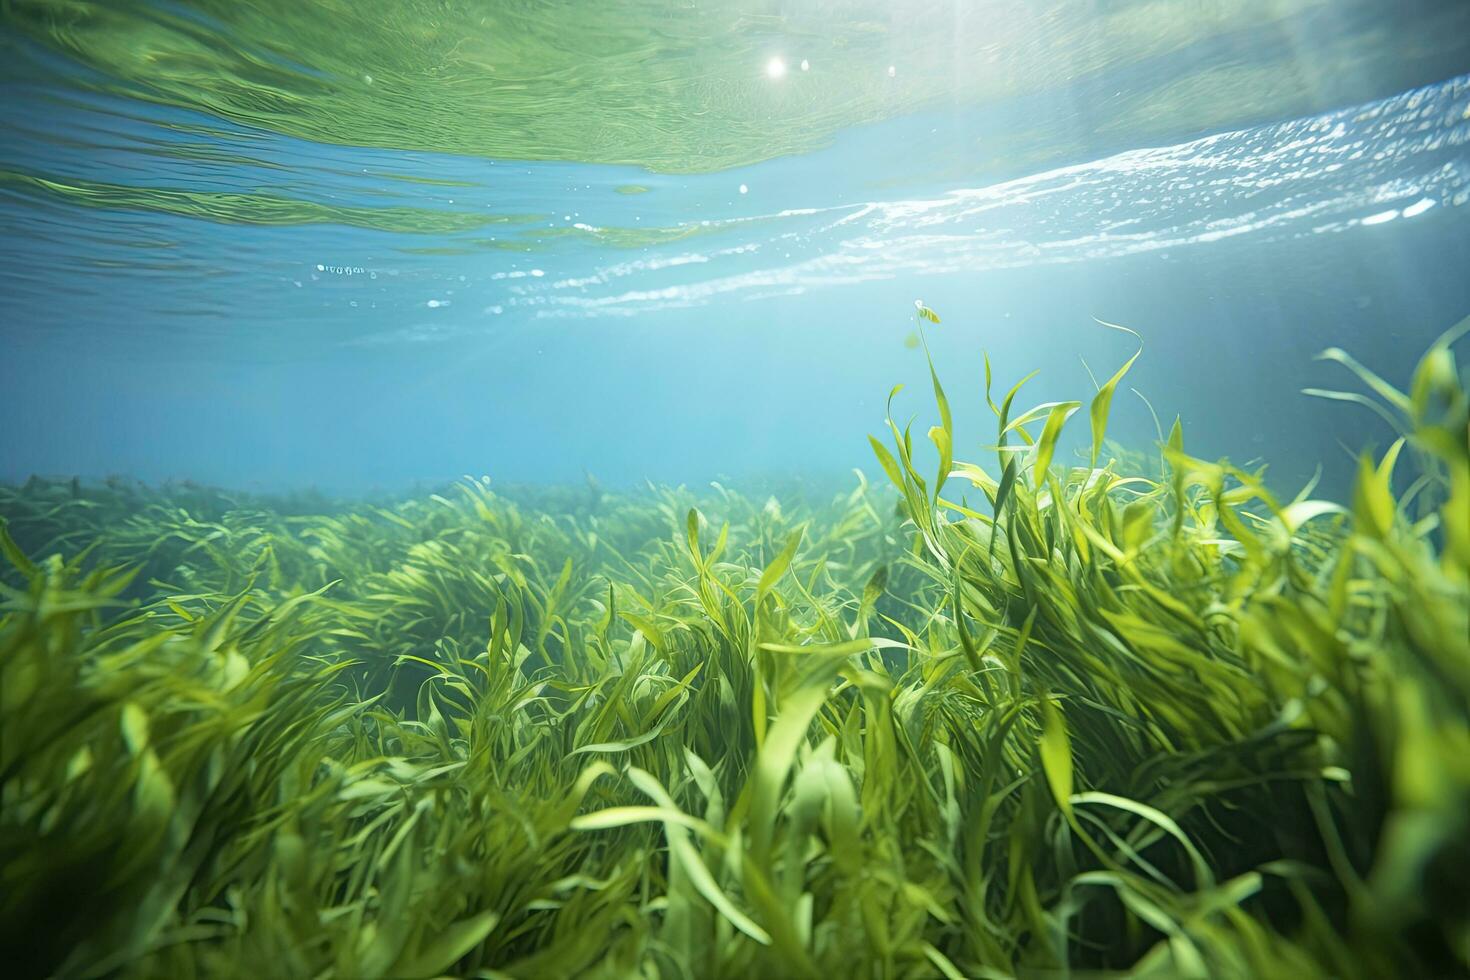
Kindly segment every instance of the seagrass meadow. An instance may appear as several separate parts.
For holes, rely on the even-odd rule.
[[[1435,342],[1402,389],[1332,349],[1356,387],[1319,393],[1375,410],[1401,437],[1362,456],[1349,501],[1276,496],[1261,473],[1189,456],[1177,425],[1149,452],[1124,452],[1105,439],[1111,401],[1133,360],[1083,399],[1018,409],[1020,384],[990,399],[997,437],[969,463],[952,455],[988,437],[955,431],[938,371],[926,440],[896,425],[871,445],[884,478],[829,500],[662,488],[627,494],[580,488],[497,493],[486,479],[381,504],[245,496],[207,489],[36,480],[0,491],[5,561],[0,639],[0,944],[15,976],[602,977],[1453,976],[1470,968],[1470,407],[1452,346],[1470,320]],[[1071,415],[1087,415],[1089,445],[1073,458],[1056,446]]]

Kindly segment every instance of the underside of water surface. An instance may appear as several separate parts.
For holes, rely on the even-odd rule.
[[[0,0],[0,960],[23,977],[608,978],[1456,977],[1470,975],[1470,61],[1470,5],[1356,0],[736,0],[301,2]]]

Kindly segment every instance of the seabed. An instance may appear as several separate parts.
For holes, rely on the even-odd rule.
[[[385,505],[242,495],[202,488],[37,480],[0,489],[4,564],[0,628],[0,938],[16,976],[997,977],[1113,973],[1166,977],[1392,977],[1464,974],[1470,954],[1470,471],[1466,386],[1450,347],[1470,321],[1434,344],[1403,391],[1334,350],[1361,387],[1319,394],[1371,407],[1402,433],[1386,450],[1363,453],[1350,500],[1276,497],[1262,473],[1189,456],[1177,425],[1148,453],[1124,453],[1105,440],[1111,398],[1132,361],[1082,399],[1019,410],[1016,388],[987,394],[997,437],[982,461],[954,461],[958,441],[937,373],[932,427],[921,437],[895,425],[872,445],[884,478],[826,502],[667,488],[632,494],[560,487],[502,497],[484,479]],[[1056,450],[1068,421],[1091,429],[1079,459]]]

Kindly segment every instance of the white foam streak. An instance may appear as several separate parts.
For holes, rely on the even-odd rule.
[[[507,303],[542,317],[624,316],[744,299],[787,296],[884,279],[1105,260],[1251,238],[1274,239],[1338,233],[1466,204],[1470,192],[1470,75],[1370,105],[1261,128],[1218,134],[1175,146],[1140,148],[1003,182],[883,201],[782,210],[776,213],[709,219],[695,223],[707,241],[725,240],[724,248],[646,255],[547,281],[525,281],[526,272],[502,274],[518,280]]]

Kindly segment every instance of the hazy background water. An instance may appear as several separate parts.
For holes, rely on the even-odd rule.
[[[959,458],[979,456],[993,435],[980,384],[987,350],[1001,387],[1040,367],[1022,402],[1081,396],[1132,352],[1129,337],[1098,327],[1092,317],[1133,326],[1146,349],[1130,381],[1201,455],[1264,456],[1288,489],[1322,463],[1334,481],[1347,471],[1341,447],[1384,437],[1365,412],[1300,396],[1298,390],[1347,380],[1312,355],[1335,344],[1399,380],[1434,336],[1470,311],[1470,85],[1466,4],[1413,3],[1388,14],[1357,2],[1265,3],[1251,28],[1209,3],[926,4],[865,22],[846,4],[762,4],[719,32],[689,33],[688,5],[628,4],[602,62],[596,35],[557,35],[588,7],[450,4],[422,8],[402,51],[346,14],[335,32],[268,35],[263,4],[7,5],[0,77],[0,479],[41,474],[183,478],[248,488],[394,489],[475,472],[513,481],[693,482],[798,475],[821,479],[871,465],[863,434],[881,431],[888,389],[905,382],[896,413],[932,416],[923,353],[905,346],[919,297],[944,317],[927,338],[959,419]],[[1114,436],[1142,448],[1155,437],[1148,408],[1130,393],[1117,401]],[[491,14],[513,74],[469,54]]]

